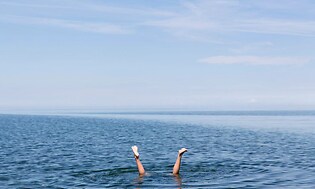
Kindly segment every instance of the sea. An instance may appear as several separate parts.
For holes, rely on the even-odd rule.
[[[315,188],[315,111],[154,111],[132,112],[102,112],[80,112],[38,115],[28,114],[0,114],[0,188],[8,189],[23,188]],[[147,174],[139,177],[131,146],[138,145],[141,161]],[[172,170],[179,149],[184,147],[189,150],[182,156],[180,175],[172,175]]]

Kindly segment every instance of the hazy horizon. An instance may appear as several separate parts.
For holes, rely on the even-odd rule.
[[[124,108],[101,108],[83,107],[52,108],[5,108],[1,107],[0,110],[0,115],[10,114],[25,115],[75,115],[103,115],[110,114],[108,115],[121,114],[140,114],[138,115],[145,114],[151,115],[150,114],[162,115],[166,114],[175,115],[243,115],[266,116],[284,116],[288,115],[295,116],[311,116],[315,115],[315,109],[229,109],[191,108],[145,108],[141,107],[131,108],[132,107]]]

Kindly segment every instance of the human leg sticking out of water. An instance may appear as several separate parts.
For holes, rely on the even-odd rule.
[[[185,148],[183,148],[178,151],[178,155],[175,163],[173,169],[173,174],[175,175],[179,174],[179,173],[181,162],[182,155],[186,152],[187,152],[187,149]],[[138,168],[139,174],[140,175],[144,175],[145,173],[144,167],[143,166],[139,158],[138,147],[136,146],[132,146],[132,148],[136,162]]]
[[[138,147],[136,146],[132,146],[132,148],[136,162],[138,168],[139,174],[140,175],[144,175],[145,173],[145,172],[144,168],[139,158]]]
[[[183,148],[178,151],[178,155],[175,163],[173,169],[173,174],[175,175],[179,174],[179,173],[181,162],[182,155],[186,152],[187,152],[187,149],[185,148]]]

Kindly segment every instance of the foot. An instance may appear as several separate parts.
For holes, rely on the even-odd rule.
[[[179,156],[182,156],[186,151],[187,153],[187,149],[185,148],[183,148],[178,151]]]
[[[138,148],[139,147],[135,146],[130,147],[132,148],[134,155],[136,158],[139,158]]]

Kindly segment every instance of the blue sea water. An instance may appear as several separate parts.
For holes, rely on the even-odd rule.
[[[122,113],[90,113],[67,115],[0,115],[0,188],[315,188],[315,112],[142,112],[132,113],[124,112]],[[132,144],[139,147],[140,157],[148,175],[139,178],[131,149]],[[185,146],[189,151],[183,156],[180,175],[176,177],[171,174],[178,150]]]

